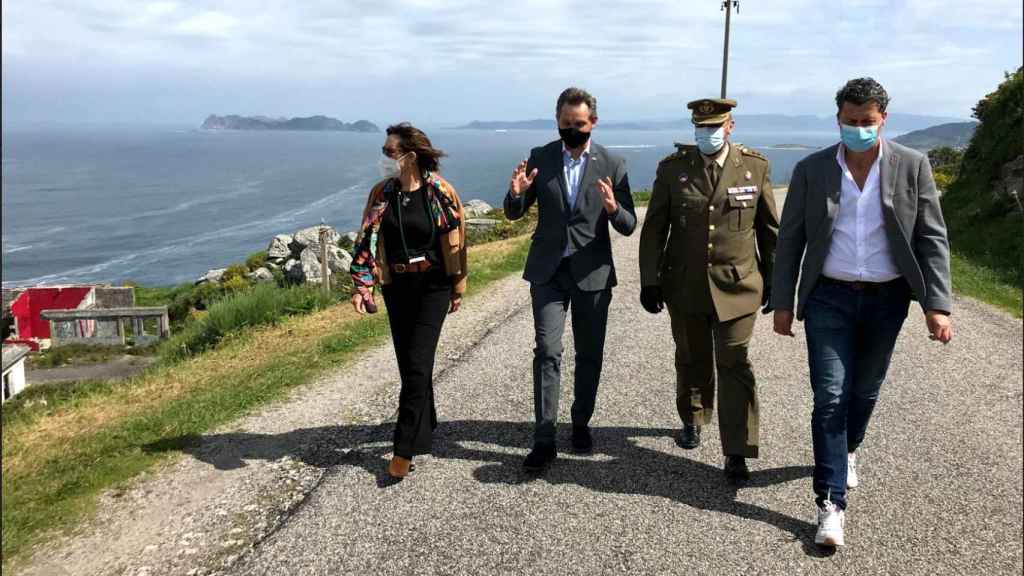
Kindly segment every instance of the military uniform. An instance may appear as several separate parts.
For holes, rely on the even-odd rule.
[[[714,406],[716,366],[718,371],[719,421],[723,451],[726,456],[758,457],[758,406],[755,380],[747,352],[757,313],[768,290],[779,225],[767,158],[743,145],[726,143],[715,159],[704,156],[696,146],[677,144],[677,151],[660,161],[640,240],[641,286],[659,286],[670,314],[676,349],[677,409],[684,424],[701,425],[710,422]],[[695,125],[719,125],[729,120],[733,100],[701,100],[690,103]]]

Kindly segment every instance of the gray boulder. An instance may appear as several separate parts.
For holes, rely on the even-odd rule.
[[[320,226],[313,226],[298,231],[293,237],[292,246],[293,251],[300,254],[307,248],[312,248],[316,254],[320,254],[320,241],[319,243]],[[326,241],[328,245],[336,245],[341,236],[333,227],[327,227]]]
[[[485,214],[493,210],[493,207],[481,200],[477,199],[467,201],[463,206],[466,218],[474,218]]]
[[[286,263],[284,268],[286,276],[290,282],[299,284],[306,283],[318,284],[322,282],[322,276],[320,268],[320,262],[312,248],[306,248],[301,253],[299,259],[290,260]]]
[[[283,260],[288,258],[291,254],[291,250],[290,245],[292,244],[293,238],[286,234],[279,234],[272,239],[267,250],[268,259],[275,260]]]
[[[272,272],[267,268],[261,267],[247,274],[247,277],[252,281],[258,283],[266,283],[275,281]]]
[[[353,257],[345,250],[336,246],[328,246],[328,266],[332,274],[348,274]]]
[[[195,284],[201,284],[207,282],[219,283],[227,269],[225,268],[218,269],[212,269],[210,270],[196,281]]]

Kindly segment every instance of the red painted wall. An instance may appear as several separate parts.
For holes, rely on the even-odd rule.
[[[93,288],[90,287],[70,287],[66,288],[28,288],[11,305],[11,310],[16,322],[19,339],[40,338],[50,338],[49,322],[40,318],[40,314],[43,310],[58,309],[76,309]]]

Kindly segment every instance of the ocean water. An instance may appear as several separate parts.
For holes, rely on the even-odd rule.
[[[243,260],[248,254],[266,248],[272,236],[325,222],[344,232],[355,229],[369,189],[378,179],[376,166],[385,135],[335,132],[209,132],[186,127],[4,129],[2,151],[2,280],[4,286],[88,282],[136,282],[148,285],[167,285],[196,279],[207,270]],[[441,169],[465,200],[477,198],[499,206],[514,166],[533,148],[557,138],[557,133],[540,130],[497,132],[434,128],[426,130],[436,146],[448,152]],[[626,158],[632,189],[650,188],[659,159],[673,151],[672,141],[692,141],[692,134],[657,131],[597,131],[593,139]],[[777,144],[828,145],[836,138],[831,132],[747,133],[738,130],[734,140],[763,150],[772,162],[774,182],[787,183],[794,164],[811,150],[772,149]]]

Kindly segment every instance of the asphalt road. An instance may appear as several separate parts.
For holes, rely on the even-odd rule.
[[[245,460],[275,459],[289,442],[308,446],[295,457],[324,471],[320,480],[272,533],[231,564],[230,574],[987,574],[1022,573],[1022,323],[975,301],[959,299],[955,313],[956,340],[946,347],[928,340],[921,311],[914,307],[898,343],[892,367],[860,457],[861,485],[850,494],[846,547],[831,555],[813,546],[815,508],[811,491],[810,395],[804,339],[773,336],[768,317],[759,317],[751,351],[761,402],[761,458],[752,462],[753,478],[744,488],[732,488],[723,481],[717,425],[706,427],[702,448],[686,452],[671,437],[679,425],[674,405],[673,345],[667,314],[649,315],[637,303],[639,231],[630,238],[615,237],[615,255],[620,281],[612,303],[602,381],[594,420],[595,454],[583,457],[563,453],[545,476],[532,479],[520,470],[532,432],[532,324],[527,283],[513,277],[494,287],[502,302],[482,319],[471,301],[446,330],[446,342],[458,337],[471,319],[480,329],[451,362],[444,362],[435,380],[440,423],[433,456],[417,458],[417,471],[401,483],[388,483],[384,471],[390,452],[391,421],[398,397],[392,357],[385,347],[362,363],[362,379],[384,378],[358,399],[358,416],[310,421],[289,409],[292,424],[231,436]],[[571,331],[567,330],[562,382],[571,382],[574,367]],[[568,422],[572,385],[563,389],[561,422]],[[568,448],[568,425],[559,430],[560,447]]]

